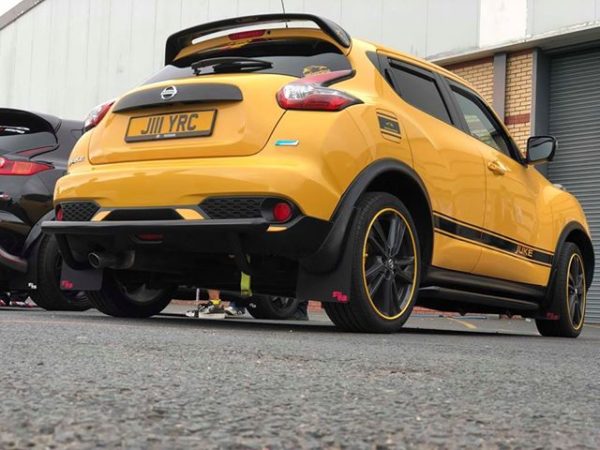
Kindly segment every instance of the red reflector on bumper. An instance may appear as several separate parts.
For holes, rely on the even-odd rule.
[[[141,234],[137,235],[137,238],[142,241],[149,242],[159,242],[163,240],[164,239],[164,235],[163,234],[151,233],[144,233],[146,234]]]

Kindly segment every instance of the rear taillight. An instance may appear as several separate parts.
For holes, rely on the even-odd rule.
[[[55,210],[55,216],[57,221],[64,221],[64,211],[60,205],[58,205]]]
[[[349,70],[331,72],[313,76],[309,76],[286,85],[277,93],[277,100],[280,106],[285,109],[292,110],[333,111],[338,111],[355,104],[362,103],[359,99],[343,91],[327,87],[333,83],[348,78],[352,75],[353,71]]]
[[[97,106],[89,112],[85,120],[84,125],[84,132],[86,132],[97,126],[102,120],[106,115],[115,102],[115,99]]]
[[[0,175],[25,176],[34,175],[40,172],[52,169],[52,166],[47,164],[27,161],[15,161],[0,157]]]

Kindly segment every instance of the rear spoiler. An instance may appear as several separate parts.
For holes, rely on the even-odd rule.
[[[271,14],[248,16],[218,21],[190,28],[171,35],[166,42],[165,65],[172,63],[181,50],[191,45],[193,41],[201,37],[215,33],[253,25],[258,25],[281,22],[287,23],[293,21],[307,21],[315,23],[323,32],[329,36],[345,49],[351,47],[351,38],[349,34],[337,24],[327,19],[310,14],[296,13],[288,14],[279,13],[275,14]]]
[[[46,131],[55,134],[61,122],[59,118],[49,115],[32,112],[23,110],[7,108],[0,108],[0,126],[7,125],[9,120],[28,121],[35,123],[42,131]]]
[[[47,152],[54,149],[58,143],[57,131],[61,124],[61,120],[54,116],[22,110],[6,108],[0,108],[0,136],[4,130],[17,135],[26,135],[33,133],[46,132],[54,136],[54,142],[49,145],[15,151],[15,153],[23,156],[30,157]],[[8,151],[12,153],[12,149],[0,149],[0,151]]]

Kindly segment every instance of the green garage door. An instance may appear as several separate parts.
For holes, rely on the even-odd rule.
[[[578,198],[586,213],[590,226],[597,260],[593,284],[588,294],[587,322],[600,322],[600,49],[596,49],[561,55],[553,57],[550,64],[550,93],[549,134],[556,136],[559,141],[559,150],[554,161],[549,165],[548,175],[552,182],[561,184]]]

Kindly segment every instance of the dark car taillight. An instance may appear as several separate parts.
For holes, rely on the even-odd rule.
[[[54,168],[49,164],[27,161],[14,161],[0,156],[0,175],[25,176],[34,175],[38,173]]]
[[[84,125],[84,132],[86,132],[97,126],[102,120],[106,115],[115,102],[115,99],[97,106],[89,112],[85,120]]]
[[[349,70],[343,70],[306,77],[288,84],[283,87],[277,94],[277,101],[282,108],[289,110],[335,111],[339,111],[347,107],[355,104],[362,103],[359,99],[343,91],[328,87],[331,83],[352,77],[353,71]]]

